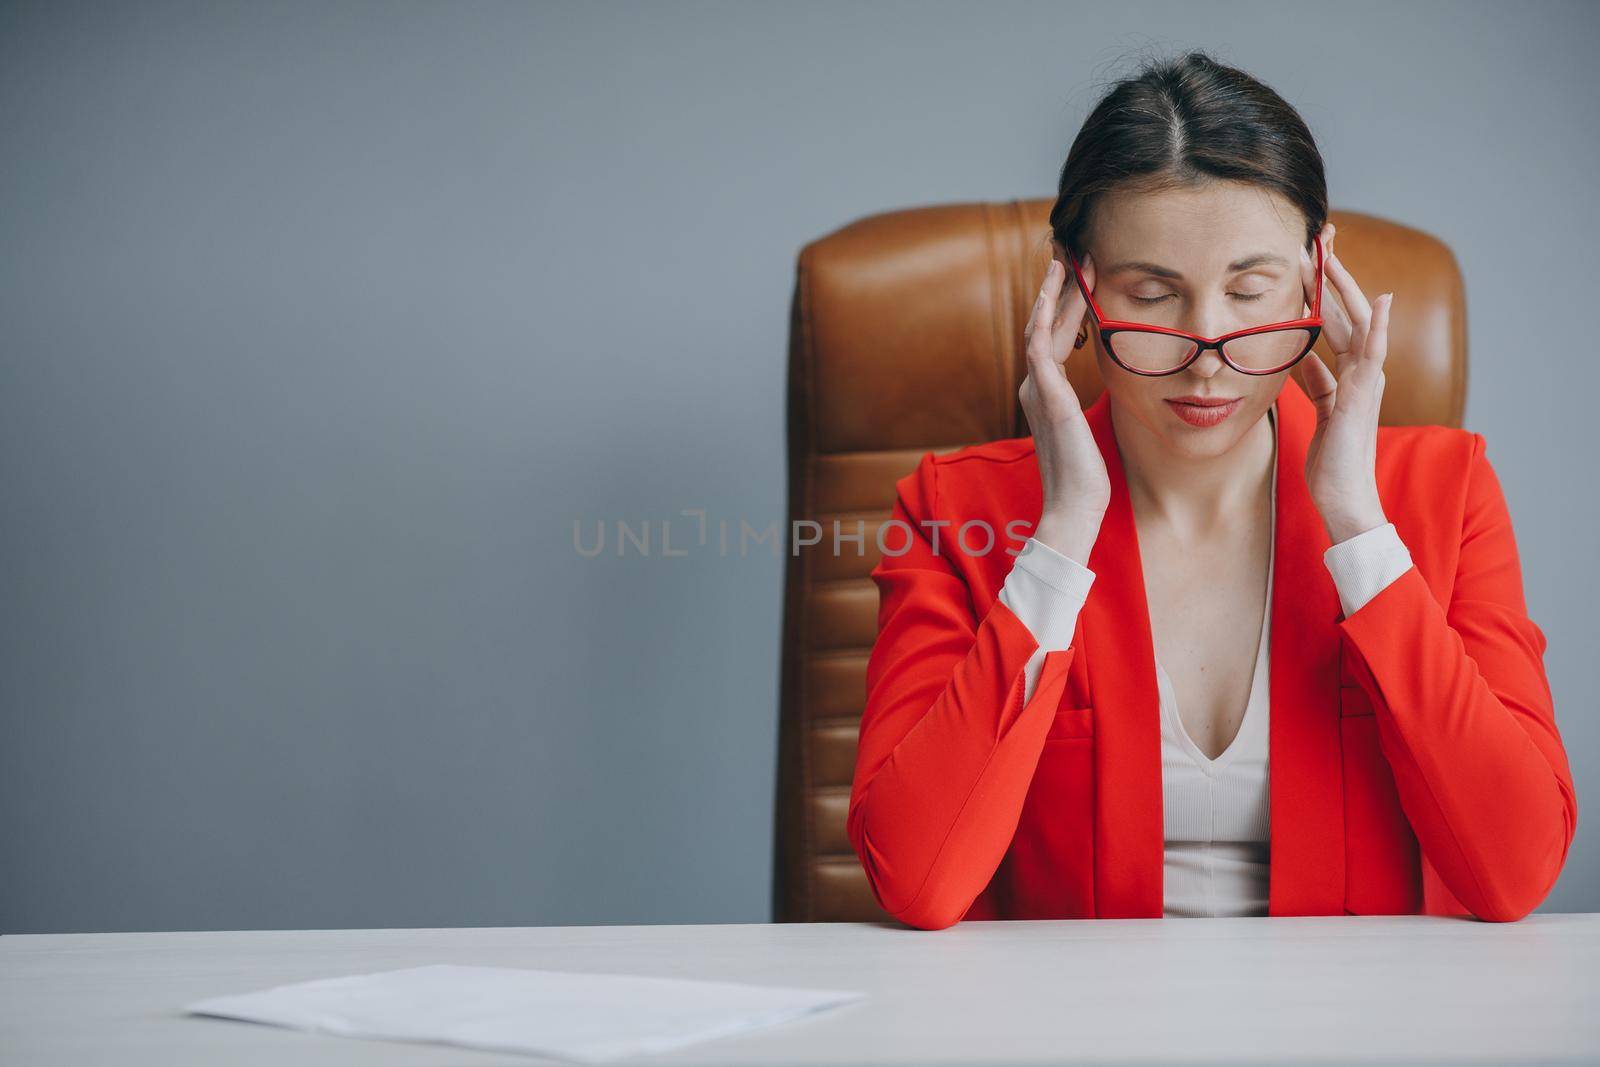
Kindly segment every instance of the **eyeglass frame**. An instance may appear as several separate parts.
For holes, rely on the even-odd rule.
[[[1311,313],[1306,317],[1253,327],[1210,338],[1171,328],[1123,320],[1107,319],[1084,281],[1078,261],[1070,249],[1066,250],[1079,289],[1084,295],[1095,320],[1095,327],[1106,353],[1124,370],[1145,376],[1166,376],[1186,370],[1203,352],[1214,348],[1227,366],[1240,373],[1255,376],[1278,374],[1293,367],[1311,352],[1320,336],[1324,323],[1320,310],[1324,276],[1324,260],[1320,236],[1314,240],[1317,254],[1315,284]],[[1120,332],[1138,332],[1159,334],[1181,338],[1194,343],[1194,349],[1177,367],[1163,371],[1146,371],[1130,367],[1117,356],[1109,337]],[[1223,345],[1238,338],[1263,333],[1292,330],[1308,330],[1309,338],[1303,351],[1285,364],[1268,370],[1251,370],[1240,367],[1225,352]]]

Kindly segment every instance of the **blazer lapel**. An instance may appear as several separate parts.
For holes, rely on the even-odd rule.
[[[1341,914],[1344,897],[1343,801],[1338,697],[1339,601],[1321,555],[1330,544],[1304,479],[1305,458],[1315,425],[1315,407],[1291,376],[1276,401],[1279,435],[1272,631],[1269,639],[1270,685],[1269,743],[1271,863],[1269,915]],[[1112,423],[1108,391],[1084,412],[1104,457],[1112,496],[1088,565],[1097,576],[1080,615],[1089,688],[1096,711],[1095,769],[1099,785],[1096,818],[1096,915],[1103,918],[1161,917],[1164,909],[1164,831],[1159,704],[1148,602],[1131,501]]]
[[[1098,786],[1095,831],[1095,916],[1102,918],[1162,917],[1163,911],[1164,842],[1158,695],[1149,615],[1136,529],[1122,463],[1112,427],[1109,391],[1084,412],[1103,455],[1111,487],[1110,501],[1088,564],[1096,576],[1080,614],[1090,690],[1095,712],[1095,770]]]

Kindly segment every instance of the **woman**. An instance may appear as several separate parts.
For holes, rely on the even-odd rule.
[[[877,902],[907,924],[933,930],[971,919],[1417,913],[1515,920],[1539,905],[1557,879],[1575,831],[1576,800],[1542,664],[1545,636],[1527,616],[1509,514],[1481,434],[1445,427],[1378,427],[1391,293],[1370,302],[1336,255],[1321,156],[1298,113],[1257,80],[1196,52],[1118,83],[1093,110],[1070,149],[1051,216],[1053,255],[1026,330],[1028,373],[1019,395],[1034,435],[926,457],[898,487],[894,516],[910,536],[872,571],[882,598],[847,824]],[[1104,394],[1085,412],[1064,372],[1094,324]],[[1310,358],[1311,330],[1237,331],[1300,320],[1319,322],[1338,365]],[[1019,549],[969,551],[982,529],[1014,531],[1020,521],[1034,530]],[[1110,319],[1186,332],[1197,338],[1103,326]]]

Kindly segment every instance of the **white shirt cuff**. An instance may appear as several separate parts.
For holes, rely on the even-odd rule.
[[[1077,620],[1095,577],[1094,572],[1070,557],[1030,537],[1016,558],[998,597],[1028,629],[1039,646],[1025,667],[1026,682],[1024,704],[1031,701],[1047,652],[1070,648]]]
[[[1412,558],[1392,522],[1364,532],[1332,546],[1324,552],[1324,562],[1336,585],[1344,615],[1349,618],[1414,564]]]

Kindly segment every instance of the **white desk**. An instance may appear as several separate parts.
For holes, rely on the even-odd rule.
[[[619,1062],[663,1064],[906,1064],[1600,1062],[1600,915],[1534,915],[1510,925],[1425,917],[1365,917],[974,922],[935,932],[866,924],[629,926],[35,935],[0,936],[0,1063],[25,1065],[352,1064],[549,1064],[553,1060],[456,1048],[322,1036],[227,1019],[183,1016],[179,1008],[193,999],[342,974],[386,970],[436,962],[633,973],[865,990],[869,1000],[759,1032]]]

